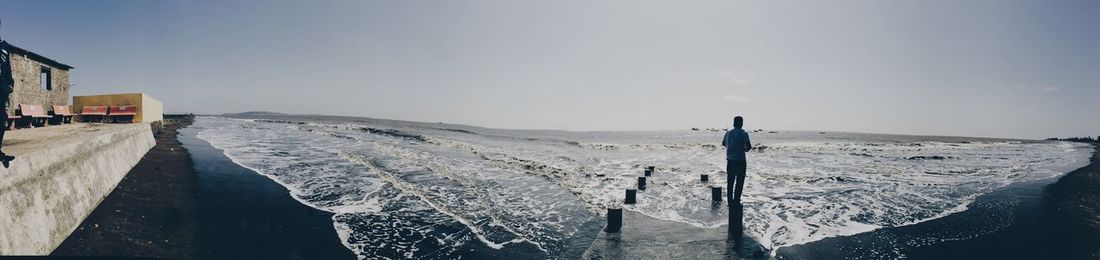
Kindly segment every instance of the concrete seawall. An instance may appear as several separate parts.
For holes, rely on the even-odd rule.
[[[64,240],[82,221],[115,187],[131,168],[139,162],[147,151],[156,144],[149,124],[122,124],[114,125],[92,124],[78,124],[35,129],[22,129],[9,133],[4,143],[4,151],[18,158],[6,169],[0,168],[0,255],[47,255]]]

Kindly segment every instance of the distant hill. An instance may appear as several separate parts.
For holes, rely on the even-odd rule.
[[[222,116],[231,117],[253,117],[276,116],[286,116],[289,114],[275,112],[261,111],[246,111],[248,112],[232,113],[228,113],[222,114]]]
[[[1095,139],[1090,136],[1088,137],[1081,137],[1059,138],[1049,138],[1045,140],[1056,141],[1069,141],[1073,142],[1094,143],[1100,143],[1100,136],[1098,136]]]

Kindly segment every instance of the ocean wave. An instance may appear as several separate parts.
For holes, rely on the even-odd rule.
[[[195,125],[201,129],[199,137],[219,148],[237,163],[269,177],[291,190],[294,197],[309,206],[337,213],[333,220],[342,240],[362,257],[385,256],[404,258],[452,257],[477,248],[508,251],[510,246],[530,248],[549,258],[568,257],[575,249],[570,240],[589,232],[580,227],[598,220],[606,207],[621,205],[625,188],[632,187],[645,166],[657,166],[657,172],[647,180],[650,188],[639,194],[638,203],[627,208],[652,217],[704,227],[718,227],[726,224],[725,210],[710,206],[709,185],[725,185],[723,150],[714,144],[699,142],[699,132],[677,143],[673,134],[663,133],[660,142],[646,143],[646,134],[637,132],[605,133],[635,143],[562,142],[542,140],[569,140],[554,133],[521,131],[484,135],[408,124],[390,125],[355,122],[321,124],[308,121],[241,120],[202,116]],[[767,150],[751,153],[744,199],[746,232],[770,249],[878,229],[919,223],[964,210],[976,197],[1009,184],[1059,176],[1069,167],[1085,162],[1092,148],[1063,142],[1029,142],[977,140],[962,142],[882,142],[879,137],[847,139],[771,140],[766,137],[753,139],[767,143]],[[711,183],[700,183],[698,174],[711,174]]]

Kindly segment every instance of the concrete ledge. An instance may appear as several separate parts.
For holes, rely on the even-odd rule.
[[[3,151],[17,157],[7,169],[0,168],[0,255],[46,255],[59,245],[110,192],[155,143],[149,123],[137,124],[78,124],[32,129],[22,129],[9,132],[4,141]]]

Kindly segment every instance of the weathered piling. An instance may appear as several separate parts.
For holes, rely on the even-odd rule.
[[[709,175],[707,174],[701,174],[701,182],[708,182],[709,180]]]
[[[647,166],[647,168],[646,168],[651,174],[655,173],[655,166]]]
[[[644,170],[644,176],[648,177],[652,175],[652,171],[648,168]]]
[[[604,232],[612,233],[616,233],[620,231],[622,226],[622,221],[623,213],[622,208],[608,207],[607,212],[607,225]]]
[[[715,202],[721,202],[722,200],[722,187],[718,186],[712,186],[711,189],[712,197],[712,201]]]
[[[633,189],[626,189],[626,194],[624,202],[626,204],[635,204],[636,202],[636,198],[637,190]]]
[[[638,182],[637,186],[638,190],[645,190],[646,188],[646,177],[638,177]]]

